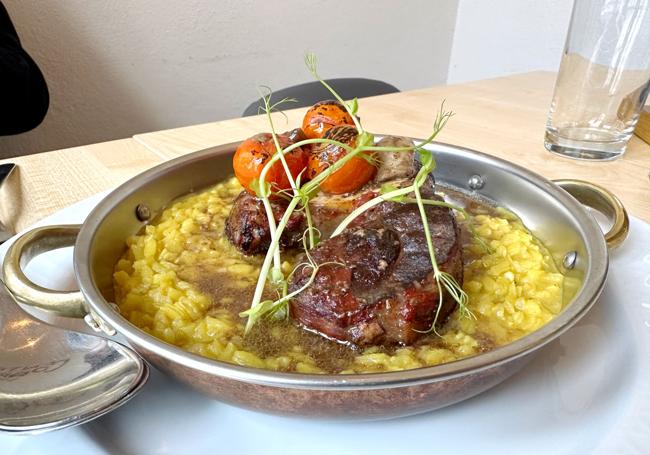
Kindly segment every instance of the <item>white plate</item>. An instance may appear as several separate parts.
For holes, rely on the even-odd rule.
[[[454,406],[420,416],[381,422],[352,422],[316,421],[276,417],[243,410],[210,400],[153,370],[149,382],[138,396],[115,412],[82,426],[36,436],[0,436],[0,454],[140,454],[267,453],[300,454],[418,453],[537,454],[650,454],[650,225],[632,217],[630,237],[623,246],[612,254],[609,278],[603,295],[585,318],[567,333],[549,345],[521,372],[492,390]],[[41,283],[64,288],[74,284],[69,251],[49,255],[29,265],[29,275]],[[81,222],[102,194],[56,213],[38,224]],[[4,244],[0,249],[0,257],[7,250]]]

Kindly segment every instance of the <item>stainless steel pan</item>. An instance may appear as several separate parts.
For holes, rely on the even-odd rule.
[[[627,216],[620,202],[606,190],[584,182],[573,181],[551,182],[529,170],[479,152],[444,144],[430,144],[439,165],[435,173],[438,184],[493,202],[516,213],[547,246],[567,274],[580,280],[582,285],[556,318],[532,334],[489,352],[442,365],[398,372],[352,375],[317,375],[275,372],[238,366],[201,357],[159,340],[139,329],[121,316],[113,300],[112,268],[125,249],[125,239],[139,230],[175,198],[215,183],[232,174],[231,157],[237,144],[228,144],[193,153],[160,165],[139,175],[113,191],[92,211],[83,225],[39,228],[24,235],[9,249],[3,269],[6,284],[21,302],[49,310],[61,315],[85,318],[93,327],[107,335],[122,334],[140,355],[164,372],[218,400],[266,412],[297,415],[357,418],[382,418],[408,415],[436,409],[473,396],[499,383],[516,372],[541,348],[575,324],[595,302],[602,290],[608,270],[608,243],[612,248],[623,240],[628,230]],[[71,293],[48,290],[31,283],[20,269],[35,253],[74,242],[74,265],[80,291]],[[613,224],[606,241],[598,225],[581,204],[569,193],[611,217]]]

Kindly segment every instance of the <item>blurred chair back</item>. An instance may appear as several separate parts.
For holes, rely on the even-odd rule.
[[[340,96],[345,100],[353,99],[399,92],[399,89],[392,85],[382,81],[362,78],[339,78],[335,79],[329,79],[325,81],[335,89]],[[293,98],[298,101],[284,107],[287,108],[294,108],[310,106],[319,101],[333,98],[332,94],[318,81],[315,81],[293,86],[273,92],[271,100],[272,104],[284,98]],[[244,111],[242,116],[248,116],[257,115],[260,104],[259,99],[249,105]]]

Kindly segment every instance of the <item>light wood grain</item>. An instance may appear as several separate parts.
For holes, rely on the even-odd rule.
[[[525,74],[449,86],[442,86],[363,99],[360,103],[360,115],[365,128],[373,132],[422,137],[430,132],[435,113],[443,100],[456,113],[439,137],[440,141],[475,149],[509,160],[535,171],[550,179],[565,178],[579,178],[603,185],[619,196],[630,212],[646,221],[650,221],[650,146],[636,137],[631,138],[625,157],[609,162],[584,162],[557,156],[546,151],[543,145],[545,124],[555,79],[555,72],[534,72]],[[257,132],[269,130],[265,119],[261,116],[256,116],[133,136],[136,140],[166,159],[219,144],[241,140]],[[289,121],[287,125],[280,116],[276,116],[279,129],[290,129],[300,124],[305,109],[286,111]]]
[[[7,227],[15,232],[28,226],[40,219],[65,207],[99,192],[115,187],[140,172],[162,162],[161,158],[131,138],[3,160],[1,162],[13,162],[18,166],[5,181],[0,192],[0,217]]]
[[[608,187],[622,199],[631,213],[650,222],[650,146],[636,137],[632,139],[624,157],[613,162],[595,163],[575,161],[550,154],[543,147],[544,128],[555,77],[553,73],[535,72],[526,74],[449,86],[445,86],[362,99],[359,112],[366,128],[373,132],[422,137],[430,131],[435,113],[443,99],[456,114],[440,136],[441,141],[472,148],[504,158],[532,169],[549,178],[582,178]],[[22,229],[39,219],[93,194],[116,186],[131,177],[165,160],[215,145],[241,140],[257,132],[269,130],[265,118],[258,116],[223,121],[138,135],[132,138],[4,160],[0,162],[15,162],[19,168],[9,178],[0,193],[0,219],[13,229]],[[300,124],[304,108],[287,112],[290,121],[286,125],[280,115],[276,119],[279,129],[290,129]]]
[[[650,144],[650,106],[646,106],[642,111],[639,118],[638,123],[635,130],[635,134],[647,143]]]

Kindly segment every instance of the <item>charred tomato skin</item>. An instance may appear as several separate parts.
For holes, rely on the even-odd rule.
[[[362,187],[374,177],[377,168],[363,157],[354,156],[339,169],[333,173],[320,184],[320,189],[329,194],[342,194],[355,191]],[[347,154],[347,150],[334,144],[320,144],[312,148],[309,158],[307,175],[311,180]],[[358,134],[356,128],[346,125],[332,127],[326,134],[325,138],[335,140],[354,148]]]
[[[261,133],[245,140],[238,147],[233,158],[233,167],[236,177],[244,188],[251,194],[255,194],[250,185],[253,180],[259,178],[263,168],[276,150],[272,135],[268,133]],[[291,186],[281,161],[277,160],[271,167],[266,175],[266,180],[271,186],[273,192],[289,189]],[[299,147],[284,155],[290,171],[294,179],[308,166],[308,154]],[[281,147],[285,148],[293,142],[287,135],[277,135]]]
[[[336,126],[347,125],[354,125],[353,119],[343,106],[338,101],[332,100],[326,100],[314,104],[307,112],[303,120],[302,130],[308,139],[323,138],[330,129]]]
[[[301,128],[296,128],[283,133],[283,136],[286,136],[291,144],[307,139],[304,132]]]

